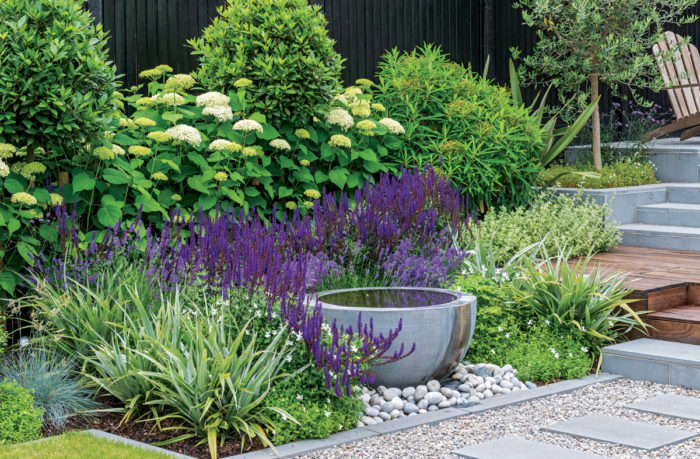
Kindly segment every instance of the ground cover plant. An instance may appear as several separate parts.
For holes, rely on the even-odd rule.
[[[298,128],[310,123],[314,115],[319,115],[318,109],[329,101],[340,89],[342,58],[334,49],[334,41],[328,37],[326,28],[327,22],[318,5],[309,5],[307,0],[263,0],[250,3],[242,0],[228,0],[225,6],[219,7],[219,14],[204,31],[201,38],[191,40],[190,44],[199,58],[199,66],[196,75],[203,85],[212,89],[227,92],[239,86],[241,77],[251,81],[255,110],[263,113],[274,126],[286,123]]]
[[[655,166],[647,161],[639,161],[631,159],[623,159],[604,165],[601,170],[596,170],[592,164],[580,163],[569,165],[555,165],[548,168],[541,174],[540,181],[553,187],[599,189],[642,185],[659,183],[655,176]],[[595,171],[596,175],[586,175],[576,174],[576,172],[592,172]]]
[[[490,247],[499,263],[503,264],[524,249],[542,241],[548,253],[556,253],[565,248],[572,257],[583,255],[609,249],[619,244],[621,237],[618,228],[606,219],[610,212],[609,207],[598,204],[579,195],[570,196],[561,194],[555,195],[544,193],[535,197],[528,206],[519,207],[513,210],[503,209],[492,210],[481,219],[476,233],[482,247]]]
[[[503,206],[510,207],[526,203],[535,180],[541,169],[539,157],[544,145],[544,134],[539,122],[523,104],[513,104],[509,89],[495,85],[469,69],[448,60],[441,50],[430,45],[402,54],[396,49],[387,53],[380,64],[379,81],[376,98],[406,130],[406,141],[402,148],[391,155],[402,165],[421,168],[426,165],[434,167],[470,196],[472,205],[483,211],[489,207]]]

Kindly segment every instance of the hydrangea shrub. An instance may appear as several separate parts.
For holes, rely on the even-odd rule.
[[[305,213],[321,195],[321,191],[355,190],[371,177],[390,168],[386,160],[390,149],[400,148],[403,129],[399,124],[387,118],[379,105],[371,108],[371,96],[358,87],[351,87],[333,101],[332,108],[313,123],[295,128],[274,128],[255,106],[255,83],[243,78],[236,83],[237,89],[226,94],[212,91],[195,95],[189,92],[196,82],[190,75],[171,75],[168,68],[143,71],[141,76],[148,79],[149,96],[135,94],[124,98],[135,110],[130,117],[122,116],[117,130],[104,145],[92,149],[92,157],[100,163],[91,170],[74,170],[76,174],[84,173],[92,180],[103,185],[104,192],[96,214],[99,228],[109,226],[122,219],[132,218],[141,207],[147,221],[161,222],[173,208],[179,208],[188,216],[199,210],[212,211],[216,207],[242,207],[246,213],[254,208],[263,215],[270,215],[274,201],[283,209],[293,210],[299,206]],[[76,196],[68,194],[67,199],[72,202]]]
[[[299,127],[310,123],[314,115],[318,115],[319,106],[326,105],[341,87],[342,58],[334,49],[334,41],[327,35],[327,22],[318,5],[310,6],[307,0],[228,0],[227,4],[218,10],[219,14],[203,32],[202,37],[190,41],[194,54],[199,56],[200,66],[195,74],[204,86],[224,92],[234,90],[242,77],[251,82],[255,109],[265,115],[272,125],[290,124]]]

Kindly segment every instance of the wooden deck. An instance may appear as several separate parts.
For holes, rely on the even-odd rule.
[[[696,344],[700,344],[700,253],[682,251],[621,246],[611,251],[597,254],[593,257],[590,266],[598,265],[603,273],[621,272],[627,273],[626,287],[634,291],[630,297],[638,300],[630,305],[637,311],[651,311],[643,319],[655,328],[650,329],[649,336],[654,338]]]

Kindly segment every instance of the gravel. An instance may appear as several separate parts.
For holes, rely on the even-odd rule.
[[[621,379],[612,382],[592,385],[571,393],[552,396],[481,413],[453,419],[434,425],[422,426],[396,433],[374,437],[316,452],[300,457],[317,459],[346,458],[453,458],[451,451],[464,447],[503,437],[508,435],[542,442],[614,458],[652,458],[693,459],[700,458],[700,437],[653,451],[647,451],[542,431],[539,428],[592,413],[596,413],[692,431],[700,433],[700,422],[680,419],[640,412],[623,407],[628,404],[668,393],[700,398],[700,391],[646,382]]]

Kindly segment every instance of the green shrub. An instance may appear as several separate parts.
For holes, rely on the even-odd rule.
[[[77,0],[8,0],[0,2],[0,140],[0,260],[0,296],[13,295],[19,279],[17,275],[43,248],[56,243],[57,233],[44,218],[46,207],[61,202],[59,191],[50,192],[57,183],[59,172],[71,170],[77,152],[86,144],[97,141],[114,121],[112,114],[115,109],[113,94],[116,87],[114,66],[107,60],[106,35],[99,26],[94,26],[92,16],[82,8],[84,2]]]
[[[652,163],[644,161],[620,160],[609,164],[605,164],[601,170],[595,170],[592,164],[568,165],[557,165],[547,168],[540,176],[541,183],[551,186],[567,188],[580,188],[596,189],[633,186],[659,183],[655,176],[655,167]],[[600,174],[600,178],[593,178],[571,173],[571,172],[595,172]]]
[[[256,109],[260,111],[277,127],[285,121],[297,127],[310,122],[318,107],[328,102],[340,86],[340,76],[342,69],[342,57],[333,49],[334,41],[328,37],[326,29],[327,23],[318,5],[310,6],[306,0],[258,0],[254,2],[243,0],[228,0],[227,6],[219,9],[219,15],[203,33],[201,38],[189,41],[195,54],[199,56],[200,66],[196,74],[204,86],[226,92],[235,89],[237,80],[245,78],[253,82],[253,90]]]
[[[115,88],[115,67],[107,60],[107,37],[100,26],[95,26],[91,15],[84,8],[81,0],[6,0],[0,3],[0,37],[3,37],[0,57],[0,139],[18,146],[43,147],[47,155],[39,160],[51,159],[60,154],[65,154],[68,161],[72,155],[72,149],[77,143],[90,142],[101,136],[110,120],[114,106],[112,99]],[[31,149],[26,162],[33,162]]]
[[[609,249],[619,244],[621,239],[620,232],[613,223],[606,221],[611,211],[608,205],[600,205],[589,199],[585,199],[580,196],[554,195],[545,193],[535,197],[528,207],[519,207],[513,210],[503,208],[489,211],[480,223],[477,230],[477,238],[483,245],[491,244],[496,258],[500,263],[504,263],[523,249],[542,241],[548,253],[556,253],[562,248],[566,248],[570,256],[578,256]]]
[[[570,379],[582,377],[590,373],[593,367],[593,358],[590,351],[587,347],[587,340],[580,335],[572,334],[565,329],[558,328],[552,324],[540,320],[529,325],[527,330],[517,339],[513,340],[504,350],[502,357],[504,363],[508,363],[518,370],[518,378],[523,381],[534,381],[547,382],[558,379]]]
[[[0,366],[0,377],[14,382],[27,389],[32,391],[35,406],[40,407],[44,414],[43,421],[45,426],[58,427],[63,426],[67,418],[75,415],[88,416],[99,406],[92,398],[93,392],[86,388],[83,381],[74,375],[76,361],[72,358],[63,358],[53,353],[50,349],[36,348],[23,348],[15,352],[4,360]]]
[[[627,304],[635,300],[625,298],[632,292],[625,288],[625,276],[619,274],[603,275],[597,266],[589,266],[590,256],[573,264],[568,261],[569,257],[566,252],[561,252],[554,258],[550,258],[544,250],[544,262],[538,264],[526,260],[522,273],[513,281],[518,292],[515,296],[517,302],[537,317],[564,326],[587,341],[598,351],[602,346],[622,341],[628,332],[635,329],[642,330],[647,327],[638,315]]]
[[[0,445],[10,444],[24,442],[38,439],[41,435],[41,429],[43,413],[42,408],[35,408],[31,391],[22,387],[15,383],[7,380],[0,381]]]
[[[470,196],[471,204],[483,209],[501,204],[508,207],[525,203],[541,170],[539,155],[544,146],[542,128],[525,106],[514,106],[508,89],[496,85],[458,64],[450,61],[439,49],[427,45],[402,55],[395,49],[385,55],[380,65],[377,101],[383,104],[391,115],[405,127],[407,141],[396,159],[404,165],[422,167],[429,164],[440,170]]]

